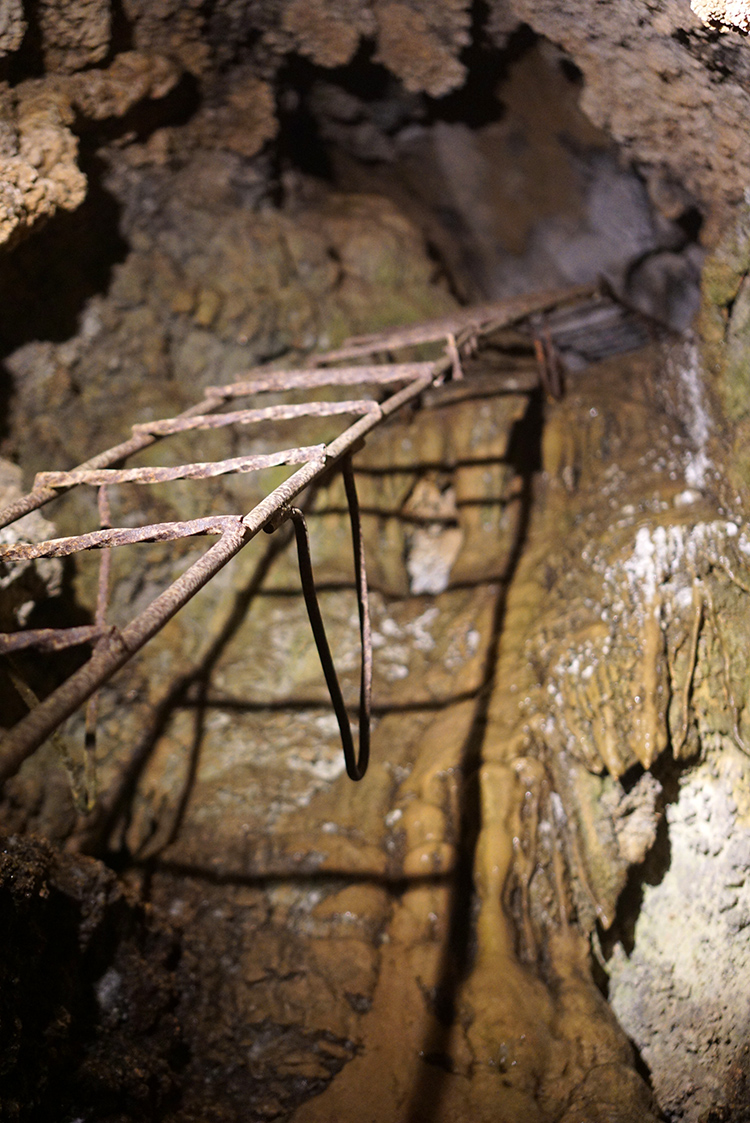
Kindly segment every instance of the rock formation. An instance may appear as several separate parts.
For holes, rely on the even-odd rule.
[[[7,783],[0,799],[6,966],[0,973],[0,1011],[15,1010],[6,1052],[8,1118],[191,1119],[331,1121],[611,1121],[745,1119],[748,1110],[746,961],[748,817],[748,348],[750,56],[742,5],[526,0],[213,0],[44,0],[0,2],[0,205],[3,488],[17,493],[40,469],[67,468],[122,438],[132,423],[171,414],[258,364],[296,364],[352,335],[446,314],[462,302],[602,277],[646,318],[641,350],[590,363],[598,344],[568,348],[564,397],[524,384],[499,394],[498,377],[537,370],[527,336],[506,336],[467,364],[467,376],[382,428],[355,457],[371,582],[376,673],[373,764],[361,785],[348,782],[299,591],[298,570],[283,533],[247,548],[100,695],[95,781],[81,781],[85,719],[79,713]],[[306,500],[320,597],[347,696],[357,693],[356,616],[343,488],[335,475]],[[2,628],[90,621],[97,601],[97,567],[87,558],[0,570]],[[113,517],[128,526],[153,503],[162,521],[253,505],[268,481],[238,475],[112,492]],[[113,569],[110,622],[124,621],[194,560],[190,541],[142,545]],[[45,694],[76,665],[72,656],[0,658],[5,725],[30,701],[23,684]],[[93,526],[96,501],[80,489],[19,529],[31,539]],[[248,452],[253,438],[216,429],[194,456],[206,459]],[[185,434],[170,446],[174,464],[188,455]],[[65,944],[53,965],[51,927]],[[553,321],[538,321],[538,352]],[[38,1041],[49,1058],[34,1069]]]

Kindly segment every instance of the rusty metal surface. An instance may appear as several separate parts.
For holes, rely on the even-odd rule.
[[[268,467],[303,463],[320,457],[325,446],[321,444],[284,450],[273,454],[249,455],[209,462],[200,462],[165,468],[104,469],[84,471],[38,473],[35,479],[35,487],[68,487],[83,483],[95,486],[120,483],[131,483],[149,484],[184,479],[203,479],[231,473],[244,473],[261,470]]]
[[[95,624],[81,628],[29,630],[0,635],[0,655],[32,648],[53,651],[90,641],[94,647],[88,661],[0,738],[0,784],[10,777],[39,745],[168,622],[170,618],[262,529],[279,526],[296,496],[342,459],[357,451],[367,434],[402,407],[441,386],[465,387],[461,362],[474,353],[483,338],[508,325],[525,325],[532,339],[538,335],[531,322],[552,311],[593,300],[596,291],[589,286],[459,312],[449,319],[359,339],[349,346],[312,358],[310,368],[285,371],[252,371],[234,383],[206,388],[202,399],[176,417],[133,424],[131,437],[67,472],[39,472],[32,491],[0,511],[0,527],[8,525],[76,486],[98,487],[100,530],[39,543],[20,541],[0,547],[0,565],[46,557],[62,557],[88,550],[103,550]],[[302,465],[247,513],[230,513],[183,521],[114,528],[110,524],[108,489],[114,486],[157,483],[256,471],[267,467]],[[342,418],[348,415],[358,418],[327,444],[282,449],[228,459],[166,467],[129,468],[120,466],[132,455],[173,434],[184,434],[224,427],[264,423],[271,442],[274,422],[310,417]],[[201,535],[219,535],[219,540],[121,631],[106,624],[111,550],[143,542],[166,541]],[[369,389],[369,394],[355,400],[283,403],[218,413],[229,400],[256,395],[354,385]],[[324,365],[431,342],[443,342],[443,351],[432,361],[337,367]],[[542,369],[536,377],[527,368],[518,374],[497,375],[498,392],[522,388],[527,392],[549,380]],[[364,573],[357,513],[351,509],[358,573]],[[96,709],[93,701],[88,710],[87,745],[91,738]],[[349,751],[346,763],[351,776],[363,771]],[[358,576],[360,606],[366,603],[366,581]]]

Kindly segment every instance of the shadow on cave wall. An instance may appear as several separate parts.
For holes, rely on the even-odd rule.
[[[420,225],[454,292],[463,300],[509,295],[530,288],[588,280],[608,271],[632,296],[633,278],[658,265],[653,300],[664,301],[656,311],[691,308],[697,281],[695,246],[700,218],[696,209],[668,227],[651,212],[643,182],[632,171],[619,169],[611,144],[580,120],[554,132],[557,153],[551,166],[543,166],[533,133],[549,105],[543,98],[526,120],[520,110],[534,75],[550,69],[549,86],[566,89],[572,106],[580,89],[580,74],[563,58],[547,62],[536,36],[522,28],[503,50],[475,44],[466,55],[470,76],[464,89],[439,101],[406,93],[372,58],[366,47],[351,66],[330,72],[294,58],[280,78],[281,129],[276,156],[282,184],[287,170],[322,179],[335,189],[376,190],[390,196]],[[114,267],[126,257],[129,247],[120,233],[120,203],[104,189],[96,145],[116,139],[133,126],[140,140],[164,122],[178,123],[196,108],[199,94],[194,86],[146,115],[106,125],[86,139],[81,163],[90,183],[86,202],[73,214],[60,214],[10,256],[0,279],[0,300],[6,312],[0,327],[0,357],[33,340],[63,341],[74,335],[87,300],[108,290]],[[460,854],[454,889],[451,932],[434,1007],[445,1032],[425,1043],[424,1079],[414,1091],[412,1120],[437,1104],[458,987],[472,964],[472,870],[478,809],[477,768],[505,612],[505,597],[525,542],[542,425],[541,398],[537,394],[512,439],[510,457],[523,484],[521,519],[513,554],[498,597],[483,690],[464,753]],[[124,812],[157,737],[174,707],[187,701],[197,709],[188,780],[166,842],[178,832],[194,776],[204,729],[207,689],[216,656],[248,610],[264,573],[261,565],[252,584],[240,592],[219,643],[196,673],[177,683],[123,773],[123,784],[87,839],[93,851],[102,853],[113,821]],[[488,180],[508,154],[523,184],[539,172],[537,185],[515,197],[507,184],[499,191]],[[623,207],[637,235],[623,246],[613,213]],[[579,224],[577,235],[567,239],[570,225],[554,208],[563,203]],[[107,854],[113,866],[130,864],[132,854]],[[514,97],[502,100],[503,85],[516,74]],[[598,207],[604,209],[603,225],[591,226]],[[0,390],[7,403],[11,385],[7,377]]]
[[[423,1067],[410,1099],[407,1123],[419,1123],[437,1117],[443,1081],[453,1070],[449,1049],[451,1030],[458,1016],[457,1002],[461,985],[469,976],[475,951],[474,923],[476,910],[473,878],[476,847],[481,818],[479,773],[491,699],[495,681],[506,615],[508,594],[527,540],[533,501],[534,481],[541,468],[541,448],[544,414],[543,393],[538,389],[530,397],[524,414],[513,426],[509,435],[507,461],[520,481],[518,522],[506,569],[499,582],[481,685],[477,693],[474,715],[462,752],[462,776],[459,803],[459,822],[456,866],[452,878],[449,930],[444,948],[439,979],[433,1001],[437,1025],[422,1046]]]

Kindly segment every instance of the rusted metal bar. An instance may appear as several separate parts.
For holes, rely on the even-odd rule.
[[[86,809],[91,811],[96,797],[97,779],[95,756],[100,692],[98,688],[87,700],[84,724],[84,773],[83,792]],[[105,549],[100,556],[95,622],[101,629],[105,627],[108,608],[112,560],[112,549]],[[111,512],[108,489],[105,483],[98,488],[98,507],[101,529],[111,529]]]
[[[0,656],[32,648],[42,651],[51,652],[64,650],[70,647],[77,646],[100,639],[107,634],[108,629],[95,624],[62,629],[31,629],[13,633],[0,633]]]
[[[271,421],[292,420],[304,417],[325,417],[346,414],[378,413],[378,404],[370,399],[352,401],[330,402],[314,402],[273,406],[230,412],[223,414],[200,415],[184,419],[166,419],[133,425],[134,434],[146,433],[157,436],[164,436],[196,430],[214,429],[232,425],[243,425]]]
[[[160,438],[152,434],[143,432],[91,458],[78,466],[78,470],[94,470],[115,464],[152,445]],[[59,490],[49,487],[42,487],[20,497],[0,511],[0,529],[34,510],[38,509],[59,496]],[[178,416],[187,418],[211,408],[217,408],[222,404],[220,400],[212,403],[204,400],[191,406]]]
[[[361,357],[380,352],[391,352],[409,346],[444,340],[451,335],[455,337],[468,329],[480,334],[486,334],[517,323],[536,313],[545,312],[568,303],[574,303],[595,296],[599,290],[598,283],[519,297],[460,310],[452,315],[421,323],[412,327],[355,337],[344,346],[315,356],[315,361],[319,364]]]
[[[55,651],[74,642],[95,641],[92,658],[48,697],[38,704],[0,740],[0,783],[13,774],[32,751],[157,633],[173,615],[263,528],[278,525],[299,493],[343,458],[352,529],[363,653],[360,695],[360,753],[355,758],[352,740],[342,732],[348,773],[355,779],[363,775],[367,760],[372,669],[366,582],[358,509],[351,467],[351,454],[377,425],[453,373],[460,377],[462,356],[471,350],[477,336],[525,320],[533,313],[591,296],[595,288],[589,286],[465,311],[431,324],[357,340],[352,346],[317,357],[318,368],[263,374],[205,390],[203,399],[176,417],[134,424],[132,437],[67,472],[39,473],[33,491],[0,512],[0,526],[12,522],[75,485],[100,486],[100,530],[41,543],[18,543],[0,548],[0,560],[13,561],[68,555],[82,550],[103,549],[108,560],[112,547],[210,534],[222,537],[122,630],[105,626],[109,560],[101,567],[95,624],[86,629],[55,629],[0,638],[0,653],[36,645]],[[111,528],[105,487],[125,483],[152,483],[213,476],[299,462],[302,466],[244,516],[230,514],[130,528]],[[358,418],[328,444],[170,467],[142,468],[118,467],[131,455],[172,434],[238,425],[350,414]],[[219,413],[228,400],[253,394],[339,385],[389,385],[407,383],[380,403],[368,397],[352,401],[291,403]],[[446,339],[448,352],[434,362],[366,365],[325,370],[319,367],[345,357]],[[341,694],[330,690],[343,731]],[[528,389],[527,375],[513,385]]]
[[[355,338],[343,347],[314,356],[313,362],[319,367],[349,358],[361,358],[380,351],[393,351],[415,344],[445,340],[452,334],[460,345],[459,335],[463,332],[482,334],[523,321],[535,313],[548,312],[556,308],[588,299],[598,294],[599,285],[588,285],[536,295],[521,297],[462,310],[450,316],[426,322],[411,328],[394,330]],[[91,458],[78,466],[74,471],[88,471],[111,467],[172,433],[187,431],[176,423],[209,416],[223,405],[227,397],[236,395],[228,393],[229,387],[208,387],[204,393],[204,398],[167,422],[144,423],[133,427],[133,437]],[[41,507],[59,495],[59,488],[41,486],[0,510],[0,528]],[[257,390],[284,390],[284,371],[278,371],[247,382],[258,381]],[[304,371],[294,371],[293,376],[301,376]],[[378,367],[368,367],[369,372],[377,371]]]
[[[395,412],[410,401],[415,400],[431,385],[450,368],[450,360],[441,360],[434,364],[434,371],[432,375],[423,377],[410,384],[381,403],[379,414],[362,417],[326,447],[326,456],[329,461],[336,461],[356,443],[362,440],[367,433],[377,426],[379,422]]]
[[[221,534],[242,521],[239,515],[218,515],[181,522],[169,522],[133,528],[108,528],[79,535],[50,540],[40,543],[26,543],[22,542],[0,547],[0,561],[14,561],[31,560],[44,557],[60,557],[94,549],[103,549],[146,542],[169,541],[200,535]]]
[[[239,381],[221,386],[208,386],[205,391],[208,396],[219,396],[225,399],[261,392],[278,392],[295,389],[308,389],[328,386],[373,385],[412,380],[429,373],[432,364],[428,362],[375,365],[360,365],[352,367],[319,369],[313,368],[274,372],[261,377]]]
[[[91,471],[49,472],[37,473],[34,486],[69,487],[81,484],[96,485],[128,483],[151,484],[182,479],[204,479],[232,473],[248,473],[270,467],[303,463],[321,457],[326,446],[319,444],[283,450],[277,453],[248,455],[217,461],[191,463],[173,467],[149,467],[129,469],[103,469]]]
[[[15,773],[27,757],[67,718],[73,713],[105,682],[144,646],[171,618],[257,534],[273,513],[290,501],[325,469],[325,461],[321,459],[304,465],[244,517],[227,517],[221,539],[190,567],[125,628],[102,639],[88,662],[16,724],[0,741],[0,784]]]
[[[0,743],[0,783],[14,775],[25,759],[67,718],[72,714],[106,681],[118,670],[204,585],[241,549],[248,537],[239,525],[227,529],[221,539],[123,631],[115,634],[97,647],[89,661],[15,725]]]

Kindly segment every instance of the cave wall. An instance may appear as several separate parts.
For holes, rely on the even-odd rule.
[[[626,674],[648,648],[657,684],[674,674],[681,700],[691,692],[687,644],[695,629],[695,667],[708,680],[721,655],[719,628],[689,600],[691,579],[709,582],[700,566],[663,594],[691,536],[718,508],[710,472],[696,484],[680,448],[706,453],[681,410],[665,408],[653,377],[634,364],[609,369],[604,392],[593,375],[547,430],[543,460],[552,499],[537,518],[550,523],[512,596],[501,686],[493,692],[481,765],[483,832],[476,854],[479,956],[453,991],[459,1013],[446,1029],[444,947],[451,921],[448,884],[403,886],[423,869],[452,875],[464,845],[458,807],[473,702],[487,692],[493,626],[522,478],[505,447],[526,403],[455,408],[417,440],[410,418],[360,465],[369,512],[383,698],[392,706],[380,734],[391,745],[358,798],[344,790],[335,738],[319,715],[283,711],[285,700],[313,681],[301,603],[289,595],[295,567],[284,557],[246,630],[212,654],[231,601],[254,581],[254,562],[212,588],[199,617],[181,616],[104,697],[101,781],[106,795],[118,788],[124,743],[136,776],[126,810],[82,828],[50,746],[13,785],[3,811],[4,829],[41,832],[132,864],[131,879],[181,926],[193,953],[192,1010],[181,1012],[192,1050],[189,1102],[221,1107],[232,1118],[276,1118],[329,1085],[328,1099],[310,1100],[299,1118],[354,1116],[363,1092],[393,1077],[376,1110],[389,1122],[443,1079],[444,1118],[459,1118],[470,1095],[477,1111],[494,1112],[499,1079],[514,1119],[656,1118],[656,1110],[625,1040],[591,980],[587,945],[563,914],[588,931],[612,921],[629,870],[651,848],[661,819],[661,782],[645,771],[628,791],[618,782],[664,749],[665,712],[644,714],[623,694],[617,720],[632,731],[623,759],[596,755],[613,747],[606,721],[574,729],[603,691],[599,673],[613,644]],[[455,302],[414,226],[386,200],[313,191],[278,158],[301,66],[333,79],[365,57],[394,77],[403,104],[423,94],[430,108],[464,86],[472,40],[481,34],[499,52],[512,48],[523,23],[560,51],[587,115],[635,163],[657,212],[670,223],[696,209],[709,246],[730,223],[747,184],[747,44],[738,31],[703,23],[686,3],[361,2],[357,0],[236,2],[11,3],[0,6],[3,59],[0,226],[7,292],[26,268],[47,287],[31,290],[24,314],[65,288],[66,247],[82,235],[102,186],[118,203],[107,218],[124,239],[102,291],[74,306],[54,337],[16,334],[7,369],[14,382],[12,451],[28,474],[118,437],[136,407],[151,415],[193,402],[198,381],[226,381],[248,366],[364,330],[449,310]],[[656,520],[647,544],[671,543],[646,576],[673,614],[662,651],[658,627],[635,632],[631,650],[597,620],[641,563],[635,518]],[[421,488],[426,504],[454,493],[462,551],[452,570],[456,589],[415,587],[416,532],[397,516]],[[324,604],[344,642],[351,624],[334,583],[343,581],[340,495],[318,496],[312,538],[332,587]],[[747,238],[741,237],[734,271],[706,316],[719,346],[728,331],[742,367]],[[559,793],[579,814],[585,860],[602,852],[597,866],[574,873],[571,901],[555,879]],[[673,741],[685,723],[685,756],[720,728],[729,753],[731,705],[711,698],[711,707],[672,707]],[[184,566],[187,552],[166,560],[155,549],[132,575],[119,576],[114,608],[129,609]],[[581,578],[559,528],[601,541],[599,567]],[[604,469],[613,527],[581,523],[581,490],[599,510]],[[449,483],[411,460],[420,452],[460,463]],[[166,518],[195,513],[184,492],[158,499]],[[213,688],[204,752],[199,688],[204,668]],[[231,727],[222,706],[230,685],[250,706]],[[724,526],[709,539],[708,569],[729,555]],[[737,639],[729,695],[740,697],[746,658]],[[66,210],[82,222],[59,240],[43,241]],[[262,666],[247,661],[259,628],[270,636]],[[81,568],[75,595],[91,605],[95,580]],[[415,1047],[400,1068],[405,1038],[392,1034],[393,1009]],[[643,616],[643,587],[626,586],[633,618]],[[418,680],[429,694],[423,713],[411,714]],[[33,247],[54,251],[55,268],[41,269]],[[219,504],[239,497],[231,485],[208,496]],[[593,673],[582,687],[575,669],[585,656]],[[573,742],[592,751],[584,761],[565,756]],[[470,696],[447,708],[458,682]],[[732,922],[744,927],[744,889]],[[57,526],[73,532],[79,508]],[[745,850],[723,872],[735,878]],[[429,706],[447,705],[434,723]]]

